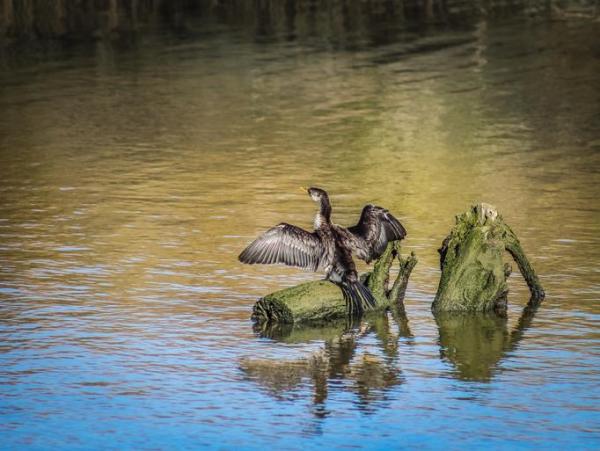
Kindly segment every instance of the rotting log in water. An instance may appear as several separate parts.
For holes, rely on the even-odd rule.
[[[503,263],[503,251],[508,251],[516,262],[531,292],[532,299],[541,301],[544,297],[544,291],[520,244],[519,240],[494,207],[488,204],[480,203],[456,218],[456,224],[439,249],[442,274],[432,308],[434,312],[449,311],[494,311],[499,314],[505,315],[508,289],[507,279],[511,272],[510,265]]]
[[[321,280],[309,282],[272,293],[258,300],[253,309],[252,320],[259,322],[266,322],[290,323],[329,321],[347,316],[346,305],[339,287],[329,281]],[[389,244],[384,253],[374,264],[373,271],[364,275],[361,279],[372,292],[378,303],[377,310],[383,310],[393,305],[402,306],[404,295],[410,274],[418,261],[413,253],[405,259],[400,256],[400,242],[394,242]],[[399,272],[391,288],[388,289],[389,273],[395,259],[399,264]]]

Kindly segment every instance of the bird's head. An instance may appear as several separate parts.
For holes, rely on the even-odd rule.
[[[311,188],[300,188],[304,191],[308,192],[309,196],[311,197],[313,201],[318,202],[320,202],[324,200],[328,200],[328,197],[327,192],[319,188],[313,187],[309,187]]]

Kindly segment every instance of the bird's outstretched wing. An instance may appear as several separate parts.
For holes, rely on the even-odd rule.
[[[402,240],[406,235],[406,230],[402,225],[388,210],[374,205],[368,204],[363,209],[358,223],[354,226],[348,228],[348,231],[357,237],[362,239],[370,251],[367,260],[368,261],[375,259],[381,256],[390,241]]]
[[[251,264],[268,264],[281,263],[291,266],[306,268],[316,271],[319,266],[321,258],[324,252],[324,248],[318,236],[300,228],[286,223],[281,223],[262,234],[245,249],[238,257],[241,262]]]

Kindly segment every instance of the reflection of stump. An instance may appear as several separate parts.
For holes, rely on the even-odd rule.
[[[490,381],[498,370],[498,365],[507,353],[514,351],[522,339],[526,330],[530,327],[539,304],[539,299],[531,298],[513,329],[509,331],[507,318],[490,313],[478,312],[460,314],[449,312],[443,312],[435,314],[435,319],[439,329],[439,339],[441,356],[454,366],[456,377],[465,380]]]
[[[435,316],[439,331],[439,339],[442,356],[454,365],[458,378],[468,380],[488,381],[492,378],[496,364],[500,361],[505,352],[505,344],[509,335],[507,328],[507,319],[491,313],[467,313],[463,314],[441,313]]]
[[[309,321],[324,321],[346,317],[346,303],[338,286],[330,282],[321,280],[305,283],[270,294],[262,298],[255,304],[252,316],[253,320],[260,322],[271,321],[282,323],[289,323]],[[402,302],[410,274],[417,262],[416,258],[413,253],[407,258],[401,258],[400,253],[400,242],[394,242],[389,244],[383,255],[374,264],[373,271],[363,276],[364,283],[369,287],[378,302],[378,309],[383,309]],[[389,274],[394,258],[399,261],[399,272],[391,288],[388,288]]]
[[[505,249],[512,255],[528,285],[534,299],[543,300],[544,292],[533,269],[526,257],[515,234],[504,221],[493,206],[486,204],[479,204],[456,218],[456,224],[444,241],[439,251],[442,272],[436,296],[432,306],[434,311],[495,311],[504,315],[506,308],[506,297],[508,292],[507,279],[510,274],[510,265],[504,264],[502,259]]]

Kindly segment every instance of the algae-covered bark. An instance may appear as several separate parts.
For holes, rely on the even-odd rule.
[[[530,289],[533,298],[543,299],[544,292],[535,273],[524,252],[517,237],[492,205],[478,204],[465,213],[457,217],[455,226],[443,242],[440,252],[440,259],[442,274],[433,306],[433,311],[495,311],[502,314],[506,309],[506,299],[508,291],[507,279],[511,271],[509,265],[503,262],[503,255],[506,250],[513,256]]]
[[[306,283],[272,293],[260,299],[254,306],[252,319],[259,322],[272,321],[283,323],[327,321],[347,316],[346,303],[338,286],[328,281],[321,280]],[[372,292],[378,303],[377,310],[383,310],[394,304],[398,304],[402,302],[410,274],[417,262],[414,253],[405,259],[400,256],[400,242],[389,243],[384,253],[374,265],[373,271],[364,275],[362,279]],[[389,273],[395,259],[399,264],[399,272],[391,289],[388,289]]]

